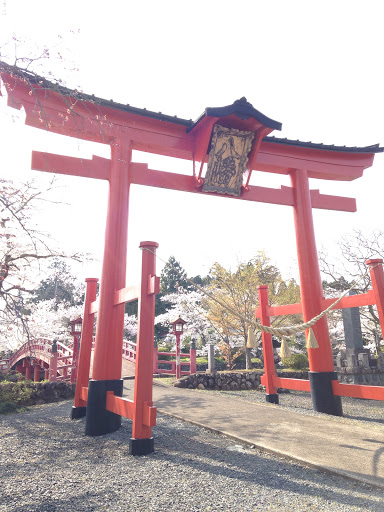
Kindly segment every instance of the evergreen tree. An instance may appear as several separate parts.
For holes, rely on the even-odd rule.
[[[186,271],[182,268],[181,264],[173,257],[175,256],[170,256],[169,260],[164,267],[161,274],[161,293],[166,294],[174,293],[181,287],[187,289],[189,285],[186,279],[187,277]]]
[[[53,300],[55,305],[55,310],[57,310],[59,304],[64,304],[68,306],[73,306],[82,305],[84,301],[84,293],[79,291],[80,286],[76,279],[72,274],[68,265],[65,261],[56,258],[49,267],[50,273],[49,277],[40,282],[39,286],[34,290],[31,302],[36,303],[49,300]]]

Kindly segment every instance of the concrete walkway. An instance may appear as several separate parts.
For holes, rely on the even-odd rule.
[[[161,413],[169,414],[183,420],[231,437],[237,441],[249,444],[268,452],[274,453],[323,470],[380,487],[384,489],[384,428],[377,425],[324,415],[310,416],[290,411],[271,404],[257,404],[223,396],[212,392],[175,388],[155,380],[153,390],[154,404]],[[125,396],[133,397],[133,380],[125,382]]]

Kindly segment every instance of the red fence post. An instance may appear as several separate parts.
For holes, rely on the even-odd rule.
[[[51,354],[50,363],[50,373],[49,382],[53,382],[57,380],[57,367],[58,361],[57,344],[55,340],[52,344]]]
[[[75,384],[77,377],[78,362],[79,356],[79,351],[80,335],[75,335],[74,337],[73,346],[72,363],[73,369],[72,367],[70,382]]]
[[[190,346],[190,373],[191,375],[196,373],[196,344],[194,340],[192,340]]]
[[[80,343],[80,347],[77,366],[77,376],[74,403],[71,412],[71,419],[76,419],[85,416],[86,412],[86,402],[81,399],[81,395],[82,387],[88,387],[90,368],[91,353],[92,349],[94,322],[95,313],[90,313],[90,304],[96,300],[98,278],[88,278],[86,281],[86,292],[83,316],[82,331]]]
[[[383,337],[384,340],[384,283],[383,260],[381,259],[370,259],[365,262],[369,267],[373,290],[375,298],[379,320]]]
[[[262,340],[264,361],[266,396],[266,401],[270,403],[278,404],[279,400],[277,392],[277,388],[273,385],[273,375],[275,375],[275,367],[273,351],[272,335],[262,331]],[[260,314],[261,325],[270,326],[270,318],[267,314],[267,306],[269,305],[268,292],[268,286],[263,285],[258,287]]]
[[[180,354],[181,350],[180,343],[180,338],[181,334],[180,332],[176,332],[176,379],[180,379],[181,375],[181,358]]]
[[[136,355],[136,366],[134,396],[134,408],[132,432],[132,437],[130,440],[130,453],[133,455],[144,455],[154,451],[154,441],[152,435],[152,428],[148,424],[144,424],[144,409],[148,410],[153,405],[152,398],[153,370],[154,335],[155,301],[155,297],[158,290],[159,282],[155,275],[156,270],[156,261],[155,256],[158,245],[156,242],[141,242],[140,247],[142,250],[142,268],[141,291],[139,299],[138,324]]]
[[[158,344],[156,339],[154,342],[153,361],[153,374],[157,374],[158,372]]]

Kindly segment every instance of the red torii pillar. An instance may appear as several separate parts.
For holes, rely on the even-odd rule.
[[[300,170],[294,170],[290,173],[294,196],[294,215],[300,284],[303,319],[305,323],[318,315],[322,310],[321,300],[323,296],[322,284],[317,253],[308,175],[306,171]],[[310,369],[309,376],[313,406],[316,411],[334,415],[342,415],[341,397],[333,395],[332,380],[338,380],[337,374],[334,370],[334,366],[327,319],[323,316],[312,328],[318,342],[319,348],[308,348],[308,356]]]
[[[92,436],[101,435],[113,432],[121,427],[121,416],[106,410],[106,399],[108,391],[113,391],[116,396],[122,396],[123,388],[123,382],[121,375],[124,311],[125,304],[114,305],[114,296],[116,291],[125,287],[126,273],[128,218],[129,193],[130,187],[131,141],[117,139],[111,146],[111,159],[109,181],[109,191],[103,264],[100,286],[99,309],[97,321],[92,378],[89,383],[85,433]]]

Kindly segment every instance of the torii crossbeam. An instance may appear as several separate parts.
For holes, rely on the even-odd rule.
[[[318,190],[309,190],[309,178],[348,181],[362,177],[364,170],[372,165],[375,154],[384,150],[377,145],[351,148],[308,143],[269,136],[272,131],[281,129],[281,124],[265,116],[243,98],[226,107],[209,108],[194,122],[105,100],[64,88],[16,68],[2,64],[1,77],[8,94],[8,105],[17,108],[25,108],[26,124],[60,134],[111,145],[111,160],[95,157],[90,160],[36,152],[32,156],[32,168],[36,170],[100,179],[109,180],[109,196],[102,272],[92,380],[106,383],[112,390],[121,376],[121,355],[123,336],[124,305],[114,305],[114,292],[125,287],[129,193],[131,184],[136,184],[203,194],[283,205],[293,206],[304,323],[320,313],[323,294],[317,254],[312,214],[312,208],[356,212],[355,199],[320,194]],[[334,368],[327,322],[324,317],[313,328],[319,347],[315,349],[308,349],[312,399],[316,410],[335,415],[342,415],[340,397],[333,396],[331,381],[337,379]],[[148,169],[147,165],[132,162],[132,149],[166,156],[191,160],[191,176]],[[291,179],[291,186],[277,189],[248,185],[253,170],[289,175]],[[102,406],[96,413],[87,410],[88,431],[92,431],[93,435],[104,434],[116,428],[115,424],[108,426]],[[203,164],[208,161],[208,173],[203,177]],[[277,402],[277,395],[267,396],[269,402]],[[237,180],[239,187],[235,189],[233,183]]]

